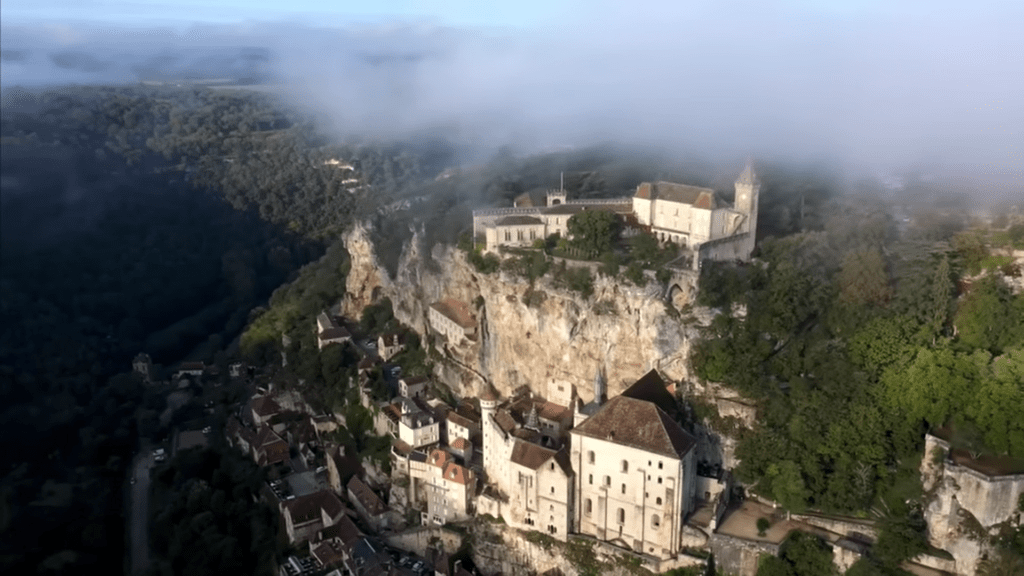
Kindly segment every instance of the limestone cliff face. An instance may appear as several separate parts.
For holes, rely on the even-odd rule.
[[[528,281],[503,273],[477,274],[461,251],[449,246],[435,246],[428,258],[418,233],[404,248],[396,278],[390,278],[377,259],[368,229],[357,225],[344,239],[352,261],[342,308],[346,315],[358,316],[363,307],[383,297],[391,298],[397,319],[425,335],[428,331],[427,311],[430,304],[447,296],[469,304],[478,321],[478,340],[453,350],[447,365],[440,368],[439,376],[459,394],[475,394],[486,378],[504,397],[519,386],[528,385],[536,393],[548,395],[561,386],[573,385],[585,400],[592,398],[594,376],[599,370],[606,376],[608,397],[617,394],[653,367],[670,379],[687,378],[690,343],[697,337],[697,325],[687,325],[667,313],[663,299],[663,287],[652,282],[645,288],[624,285],[599,276],[595,281],[594,294],[589,298],[554,287],[549,276],[537,281],[533,289],[543,294],[543,301],[530,307],[523,300],[530,287]]]

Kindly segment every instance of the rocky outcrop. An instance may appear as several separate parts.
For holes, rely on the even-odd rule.
[[[980,559],[990,550],[989,539],[998,532],[998,526],[1004,523],[1020,526],[1022,513],[1017,510],[1016,504],[1024,492],[1024,475],[1006,475],[990,476],[949,460],[949,443],[929,434],[926,438],[925,456],[921,465],[922,483],[930,498],[925,509],[930,544],[953,554],[956,574],[973,574]]]
[[[594,376],[600,371],[606,378],[608,396],[617,394],[652,367],[673,380],[689,376],[687,360],[691,344],[697,336],[697,323],[688,324],[667,313],[663,287],[652,282],[642,289],[603,277],[595,279],[593,295],[588,298],[553,286],[550,275],[531,284],[525,280],[505,273],[478,274],[466,260],[464,253],[452,247],[437,245],[428,254],[417,232],[401,256],[396,277],[390,277],[378,261],[368,228],[356,225],[344,238],[352,260],[342,307],[345,314],[357,316],[363,307],[386,296],[392,300],[397,319],[423,334],[428,334],[427,311],[430,304],[446,296],[468,303],[479,321],[477,341],[450,350],[448,366],[440,368],[439,376],[459,394],[475,394],[486,378],[505,397],[524,384],[543,396],[558,386],[573,385],[585,400],[591,399]]]

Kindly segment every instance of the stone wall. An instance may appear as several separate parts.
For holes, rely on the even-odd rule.
[[[388,545],[398,549],[414,553],[427,558],[427,549],[441,547],[446,553],[453,554],[458,551],[463,542],[463,536],[458,532],[439,526],[421,526],[401,532],[389,534],[385,538]]]
[[[711,535],[711,550],[715,557],[716,568],[728,574],[734,574],[738,576],[756,576],[759,559],[762,555],[777,555],[779,551],[779,545],[763,542],[751,541],[716,533]]]

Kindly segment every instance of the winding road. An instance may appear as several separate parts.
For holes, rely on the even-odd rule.
[[[130,540],[131,568],[130,575],[135,576],[145,574],[149,567],[148,520],[149,515],[150,469],[152,462],[152,456],[148,450],[144,448],[136,457],[133,463],[131,473],[135,484],[130,484]]]

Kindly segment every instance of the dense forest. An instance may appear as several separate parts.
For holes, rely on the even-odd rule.
[[[752,431],[704,406],[704,416],[740,437],[737,475],[753,490],[796,512],[810,509],[882,518],[883,537],[876,549],[879,568],[889,570],[925,548],[918,467],[923,454],[923,433],[937,433],[989,472],[1016,473],[1024,472],[1024,294],[1013,295],[1003,276],[1019,277],[1022,272],[1005,257],[990,254],[991,247],[1012,245],[1014,239],[968,229],[937,238],[934,228],[897,231],[895,222],[882,208],[860,200],[837,204],[820,230],[767,239],[759,245],[756,263],[744,266],[710,263],[703,268],[699,304],[746,312],[718,315],[694,353],[693,364],[700,378],[729,384],[758,403],[758,423]],[[1024,556],[1024,534],[1004,539],[1004,554]],[[778,561],[764,573],[784,574]]]

